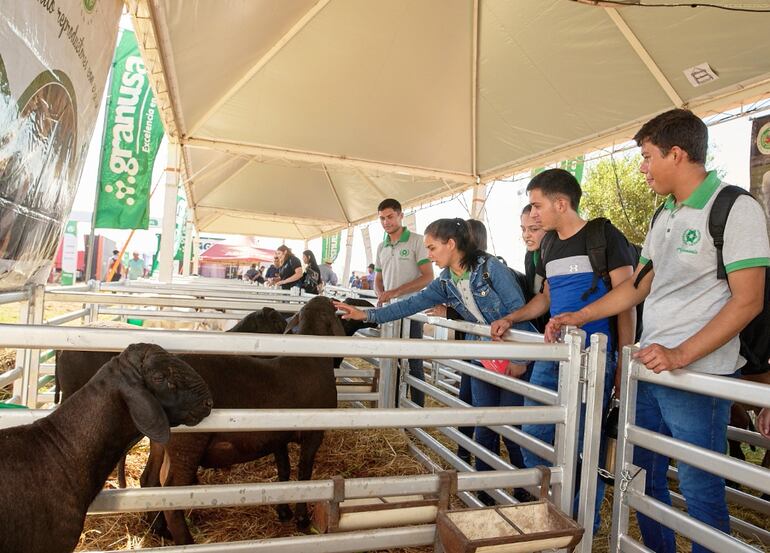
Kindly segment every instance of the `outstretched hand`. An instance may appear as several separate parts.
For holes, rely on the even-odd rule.
[[[551,318],[548,323],[545,329],[545,342],[559,342],[561,330],[567,326],[574,326],[579,327],[588,322],[580,314],[580,312],[566,312]]]
[[[350,305],[340,302],[335,301],[334,304],[335,308],[344,312],[341,319],[348,320],[353,320],[364,321],[366,318],[366,313]]]

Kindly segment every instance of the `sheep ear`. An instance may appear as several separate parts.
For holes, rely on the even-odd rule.
[[[170,426],[167,416],[158,400],[145,388],[142,380],[138,377],[137,382],[122,381],[120,388],[121,394],[129,410],[130,415],[138,430],[152,440],[161,443],[167,443],[170,437]]]
[[[284,329],[284,334],[288,334],[292,332],[295,327],[299,324],[300,318],[300,313],[298,312],[287,322],[285,330]]]

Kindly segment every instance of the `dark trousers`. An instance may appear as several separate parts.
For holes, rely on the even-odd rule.
[[[425,380],[423,359],[409,359],[408,362],[410,375],[422,381]],[[423,335],[423,324],[417,321],[409,320],[410,327],[409,338],[414,339],[422,339]],[[424,392],[415,388],[411,388],[411,400],[418,405],[423,407],[425,402]],[[396,378],[396,388],[398,391],[400,384],[400,371],[398,371]]]

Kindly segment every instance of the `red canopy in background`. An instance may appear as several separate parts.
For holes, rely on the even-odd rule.
[[[231,245],[218,243],[213,245],[200,255],[201,262],[229,262],[245,264],[246,263],[272,263],[275,256],[275,250],[261,248],[245,245]]]

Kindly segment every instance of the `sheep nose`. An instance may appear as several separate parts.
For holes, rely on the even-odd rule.
[[[211,409],[213,406],[213,400],[209,398],[204,401],[204,407]]]

